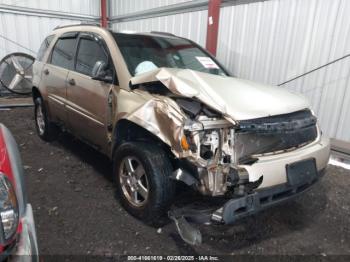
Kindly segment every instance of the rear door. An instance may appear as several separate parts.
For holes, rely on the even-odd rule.
[[[67,108],[69,123],[74,133],[79,136],[87,140],[92,144],[101,149],[107,148],[107,123],[108,101],[108,94],[112,87],[112,84],[92,79],[92,72],[96,62],[103,62],[111,68],[113,67],[110,60],[108,51],[103,39],[92,33],[81,33],[79,37],[75,59],[75,66],[74,71],[69,72],[67,80],[68,85],[67,90]],[[109,69],[113,71],[114,69]]]
[[[67,96],[66,90],[67,86],[67,82],[66,82],[69,70],[72,70],[74,66],[74,55],[76,47],[78,33],[72,32],[64,34],[57,40],[50,56],[47,63],[43,68],[42,78],[42,82],[46,87],[48,94],[48,106],[50,114],[51,120],[57,122],[61,122],[67,125],[67,113],[65,108]]]

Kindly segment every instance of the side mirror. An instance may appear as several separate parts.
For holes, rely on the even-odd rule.
[[[95,80],[111,83],[113,82],[113,78],[111,74],[110,75],[110,70],[107,69],[107,65],[105,62],[101,61],[97,61],[94,66],[92,70],[92,79]]]

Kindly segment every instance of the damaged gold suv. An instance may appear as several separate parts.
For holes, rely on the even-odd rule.
[[[33,68],[33,97],[35,104],[35,122],[39,136],[46,141],[54,139],[60,130],[67,130],[111,158],[114,166],[114,174],[121,203],[130,214],[150,223],[155,223],[166,211],[175,222],[181,235],[187,243],[195,244],[201,241],[201,234],[186,221],[227,224],[290,198],[307,189],[321,176],[327,165],[330,152],[329,140],[323,136],[307,101],[299,95],[288,92],[282,88],[272,87],[232,77],[215,58],[202,48],[190,40],[159,32],[130,34],[113,32],[96,26],[86,25],[59,27],[44,40]],[[187,207],[171,209],[175,194],[175,187],[179,181],[216,201],[204,209]]]

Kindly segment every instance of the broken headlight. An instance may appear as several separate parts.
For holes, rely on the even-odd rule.
[[[198,158],[208,161],[215,157],[217,161],[225,163],[230,162],[232,158],[233,154],[233,128],[232,123],[224,119],[210,119],[206,117],[202,117],[195,121],[189,121],[185,124],[184,129],[184,135],[181,142],[181,145],[183,149],[191,150]]]
[[[203,159],[207,160],[212,159],[219,146],[219,131],[217,130],[211,130],[208,132],[204,131],[201,135],[200,140],[200,155]]]

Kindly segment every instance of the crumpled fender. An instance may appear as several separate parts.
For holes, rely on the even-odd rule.
[[[124,119],[132,122],[142,127],[159,138],[166,144],[170,147],[175,156],[180,157],[184,153],[181,147],[180,141],[183,134],[183,124],[185,120],[185,115],[173,105],[174,101],[166,101],[156,98],[155,98],[148,101],[138,108],[132,112],[127,114],[123,114],[119,120]]]

